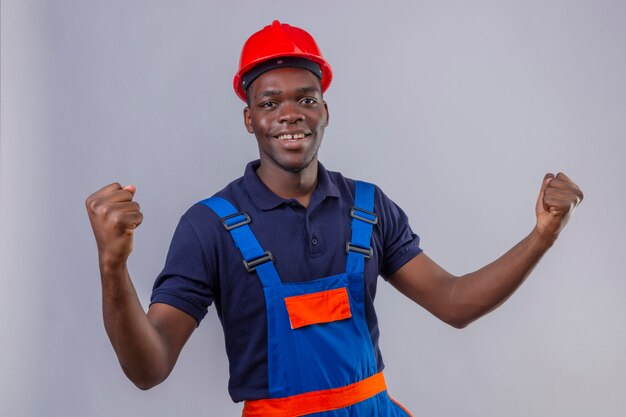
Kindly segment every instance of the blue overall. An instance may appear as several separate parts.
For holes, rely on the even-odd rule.
[[[372,254],[370,243],[373,226],[378,221],[374,209],[374,188],[372,184],[357,181],[355,187],[355,200],[351,215],[351,241],[346,244],[347,260],[345,273],[305,282],[283,283],[278,275],[271,252],[263,249],[248,225],[252,221],[248,215],[239,211],[228,201],[217,196],[201,201],[218,215],[244,258],[244,266],[251,272],[256,272],[263,286],[267,311],[268,341],[268,369],[269,399],[278,399],[348,386],[373,376],[378,373],[373,347],[365,316],[364,303],[364,263]],[[410,416],[408,412],[388,396],[386,389],[357,403],[328,411],[317,412],[301,411],[295,414],[276,413],[276,416],[299,415],[333,417],[346,416]],[[304,309],[320,305],[320,299],[325,311],[321,313],[319,321],[310,321],[310,316],[297,317],[299,307],[289,311],[289,303],[304,304]]]

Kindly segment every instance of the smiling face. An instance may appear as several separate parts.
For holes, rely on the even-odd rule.
[[[324,130],[328,123],[328,112],[326,103],[323,101],[320,80],[308,70],[294,68],[279,68],[264,73],[256,79],[248,89],[249,106],[244,109],[244,119],[247,130],[255,134],[258,144],[261,162],[261,166],[265,170],[278,169],[293,173],[300,173],[317,160],[317,155],[323,136]]]

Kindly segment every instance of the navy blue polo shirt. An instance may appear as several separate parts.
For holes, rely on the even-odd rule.
[[[225,230],[216,214],[203,204],[195,204],[183,215],[174,234],[163,270],[155,282],[151,302],[169,304],[191,315],[200,323],[211,304],[215,303],[217,314],[223,326],[230,373],[229,392],[234,401],[268,398],[268,382],[266,309],[262,285],[257,275],[246,271],[242,258],[229,233]],[[354,205],[354,181],[318,165],[318,183],[307,208],[303,207],[294,199],[284,199],[271,192],[261,181],[255,172],[260,164],[258,160],[247,164],[244,176],[234,181],[217,194],[251,217],[250,226],[264,250],[270,250],[274,255],[276,268],[283,282],[301,282],[338,274],[345,272],[346,261],[345,244],[350,240],[351,228],[350,208]],[[375,195],[375,210],[380,220],[374,227],[372,237],[373,256],[365,261],[365,312],[380,371],[384,366],[378,344],[379,331],[373,303],[375,296],[378,275],[387,279],[402,266],[421,252],[418,236],[411,231],[406,214],[376,186]]]

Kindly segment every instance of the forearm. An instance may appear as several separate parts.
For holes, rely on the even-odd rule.
[[[542,257],[554,242],[555,238],[546,238],[542,236],[534,229],[530,234],[511,249],[495,261],[476,271],[465,275],[455,280],[450,287],[449,300],[450,322],[456,327],[464,327],[468,324],[493,310],[509,298],[524,281]]]
[[[103,309],[103,315],[105,328],[120,363],[125,373],[132,382],[142,389],[148,389],[163,381],[172,369],[169,365],[167,347],[157,329],[150,321],[142,307],[131,280],[125,263],[117,266],[113,266],[101,261],[100,267],[102,283]]]

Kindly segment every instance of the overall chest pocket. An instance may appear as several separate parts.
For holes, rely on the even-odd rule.
[[[345,287],[344,287],[307,294],[288,297],[284,299],[288,313],[292,330],[314,324],[327,323],[346,319],[352,317],[348,293]]]

